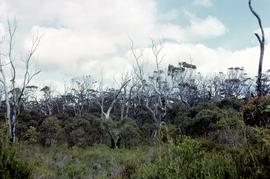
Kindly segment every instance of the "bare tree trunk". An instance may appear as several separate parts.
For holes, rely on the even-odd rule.
[[[264,55],[265,45],[265,35],[264,30],[262,24],[261,18],[260,17],[254,10],[251,3],[252,1],[253,0],[249,0],[249,8],[251,12],[256,18],[258,22],[260,28],[261,34],[261,36],[260,37],[258,33],[255,33],[255,35],[258,41],[259,41],[260,47],[259,68],[258,66],[258,75],[256,83],[257,83],[257,92],[258,96],[262,96],[263,95],[262,82],[261,83],[262,77],[262,68]]]
[[[155,111],[152,109],[151,108],[149,105],[149,100],[147,100],[146,103],[146,105],[145,105],[147,109],[148,109],[152,116],[152,118],[156,124],[159,124]]]
[[[23,77],[23,83],[21,88],[16,88],[16,73],[17,73],[13,57],[14,37],[16,30],[16,23],[14,23],[14,27],[13,28],[9,21],[8,22],[8,35],[9,39],[8,43],[7,64],[5,64],[2,60],[2,56],[0,56],[0,72],[2,77],[0,80],[2,83],[4,87],[6,104],[6,109],[8,122],[9,126],[10,138],[12,142],[16,142],[16,121],[18,116],[20,112],[23,101],[22,99],[26,88],[29,84],[32,79],[35,75],[39,74],[40,70],[32,74],[29,73],[29,68],[30,62],[39,44],[41,38],[39,37],[33,37],[33,42],[30,50],[25,61],[25,71]],[[7,80],[5,74],[5,70],[4,72],[3,66],[8,66],[10,71],[11,71],[11,79]],[[13,98],[9,99],[9,91],[13,92],[12,93],[12,97]],[[12,82],[11,83],[10,86],[8,83],[8,81]],[[11,90],[8,89],[9,85],[10,87],[11,85]]]
[[[107,111],[105,112],[107,113],[103,112],[103,114],[105,118],[105,119],[109,119],[110,118],[110,114],[114,106],[114,105],[116,102],[118,98],[118,97],[120,94],[123,88],[125,88],[130,81],[131,80],[127,80],[124,82],[123,83],[120,88],[116,95],[115,95],[114,99],[110,105]]]
[[[121,118],[120,116],[121,120],[124,120],[124,115],[126,106],[125,108],[125,104],[122,104],[121,107]]]
[[[127,92],[126,87],[124,87],[124,93],[122,98],[121,107],[121,120],[125,119],[124,118],[124,115],[126,107],[127,103],[126,105],[127,101],[126,96],[126,90]]]
[[[129,116],[129,111],[132,97],[133,89],[136,85],[137,84],[133,84],[130,88],[129,93],[129,97],[128,98],[126,110],[125,114],[125,118],[128,118]]]
[[[14,107],[13,112],[11,117],[12,121],[12,142],[15,143],[16,141],[16,121],[17,119],[16,110]]]
[[[48,111],[48,115],[51,116],[52,115],[52,111],[48,103],[46,102],[47,109]]]

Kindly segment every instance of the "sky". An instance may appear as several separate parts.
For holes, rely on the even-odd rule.
[[[4,0],[0,0],[0,36],[6,36],[7,19],[16,19],[18,28],[16,34],[15,58],[20,64],[29,47],[33,34],[44,34],[33,60],[33,68],[43,71],[33,82],[40,85],[50,85],[59,88],[72,77],[84,75],[92,75],[97,78],[103,77],[104,81],[109,83],[117,80],[122,73],[131,72],[134,61],[130,51],[131,39],[134,43],[134,48],[139,51],[143,50],[144,54],[142,61],[149,70],[154,63],[154,59],[151,50],[151,40],[164,42],[162,67],[166,68],[168,64],[176,65],[181,61],[191,62],[197,66],[199,71],[205,73],[211,73],[223,71],[232,66],[244,67],[251,76],[255,76],[257,71],[259,52],[258,43],[253,33],[258,31],[258,25],[256,19],[251,14],[248,8],[248,0],[112,0]],[[270,0],[253,0],[254,8],[262,18],[266,34],[267,42],[270,40]],[[267,43],[264,66],[264,70],[270,69],[270,48]],[[23,69],[22,64],[18,67]]]

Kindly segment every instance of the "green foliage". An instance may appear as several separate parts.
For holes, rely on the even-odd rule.
[[[242,100],[235,98],[226,98],[219,102],[217,102],[217,106],[222,109],[226,109],[231,108],[237,111],[240,111],[242,106],[243,106],[244,102],[244,100]]]
[[[26,179],[30,178],[31,174],[31,170],[27,163],[17,155],[13,147],[9,146],[3,146],[3,144],[0,144],[0,178],[7,179],[13,179],[15,178]]]
[[[260,145],[262,148],[263,144],[266,148],[270,148],[270,133],[269,129],[261,128],[259,128],[249,127],[247,131],[247,137],[250,143],[256,145]]]
[[[84,146],[90,143],[90,136],[92,131],[91,130],[90,122],[87,120],[83,118],[69,118],[69,119],[65,121],[65,125],[64,129],[65,133],[65,140],[67,140],[68,145],[71,146],[76,145],[80,146]]]
[[[39,131],[36,130],[38,129],[34,128],[36,127],[30,126],[26,131],[23,136],[23,140],[30,144],[34,144],[38,143],[40,135]]]
[[[221,117],[222,113],[222,111],[218,109],[214,110],[206,109],[204,109],[202,110],[196,114],[196,115],[190,122],[187,126],[186,128],[187,134],[195,135],[199,136],[200,135],[205,135],[213,130],[213,124],[217,122]]]
[[[19,151],[34,168],[32,168],[34,178],[38,178],[42,176],[46,178],[267,178],[269,175],[269,135],[267,130],[255,128],[248,128],[247,131],[248,146],[244,145],[239,147],[230,147],[222,146],[206,138],[194,139],[184,136],[176,140],[175,143],[170,142],[166,144],[162,143],[155,145],[133,149],[111,149],[106,146],[80,147],[75,146],[70,148],[55,145],[48,148],[44,148],[36,145],[19,145]]]
[[[42,122],[36,119],[37,115],[27,112],[21,114],[19,125],[19,144],[13,146],[7,145],[8,127],[6,123],[1,124],[0,131],[2,138],[1,153],[0,170],[2,177],[17,176],[30,176],[30,170],[29,165],[24,163],[20,155],[31,165],[31,177],[36,178],[143,178],[242,178],[267,178],[270,174],[270,132],[267,124],[269,109],[268,97],[251,99],[243,108],[243,114],[239,111],[242,101],[229,99],[218,102],[201,103],[191,107],[175,104],[168,110],[168,114],[160,125],[155,124],[150,120],[147,111],[139,111],[136,120],[132,118],[121,120],[119,116],[113,114],[110,119],[106,120],[96,116],[92,113],[76,116],[63,113],[45,118]],[[40,143],[49,147],[39,146]],[[156,136],[155,141],[152,136]]]
[[[232,146],[238,146],[242,145],[245,141],[245,129],[246,127],[244,122],[242,119],[241,115],[237,112],[231,109],[229,111],[228,109],[226,115],[219,120],[214,124],[214,129],[215,129],[210,135],[211,139],[220,144]]]
[[[125,120],[121,122],[121,130],[119,135],[120,135],[122,140],[121,145],[122,146],[126,147],[124,148],[129,148],[134,147],[139,145],[142,139],[141,136],[142,136],[141,131],[139,127],[136,122],[136,121],[133,120],[128,118],[129,119],[123,119]]]
[[[210,138],[219,144],[234,146],[242,145],[244,141],[244,131],[245,125],[242,119],[242,115],[235,109],[231,103],[224,101],[221,106],[221,103],[203,103],[194,107],[190,109],[184,108],[185,107],[179,108],[175,108],[179,110],[170,114],[175,116],[174,121],[178,120],[177,121],[179,127],[183,134],[198,137],[202,137],[202,136]],[[234,104],[235,102],[231,102]]]
[[[148,163],[145,163],[139,166],[138,170],[135,175],[139,178],[237,178],[237,173],[235,164],[230,156],[222,155],[218,153],[209,153],[204,150],[199,142],[185,137],[177,145],[171,144],[162,149],[161,153],[152,161]]]
[[[256,171],[261,175],[270,175],[270,133],[269,129],[251,127],[247,129],[247,138],[250,145],[249,147],[250,152],[253,157],[253,163],[256,167]]]
[[[185,134],[195,136],[205,136],[212,132],[216,130],[215,127],[216,123],[223,118],[224,118],[228,117],[229,113],[236,113],[235,111],[228,109],[221,109],[214,104],[203,104],[192,108],[188,113],[187,116],[186,120],[184,120],[182,125],[181,127]]]
[[[262,96],[260,97],[256,97],[252,99],[244,106],[242,110],[245,123],[248,125],[253,126],[260,126],[258,127],[265,126],[269,126],[270,124],[270,114],[269,110],[270,100],[270,96]]]
[[[0,141],[1,143],[5,143],[9,141],[9,127],[6,121],[4,122],[0,122]]]
[[[41,119],[37,112],[35,111],[22,111],[22,112],[18,117],[17,121],[16,128],[17,137],[22,140],[24,140],[25,134],[30,127],[31,126],[37,128],[38,126],[38,124]]]
[[[216,122],[215,127],[216,129],[220,129],[220,130],[224,129],[233,130],[240,130],[244,128],[245,126],[245,124],[243,120],[242,121],[242,116],[237,112],[233,110],[227,110],[227,114],[218,121]]]
[[[76,146],[69,148],[65,146],[53,146],[45,148],[40,146],[34,145],[27,145],[23,144],[25,145],[20,145],[20,153],[24,155],[29,162],[33,168],[32,167],[33,175],[32,173],[33,178],[101,178],[121,178],[123,170],[122,166],[130,161],[136,161],[141,159],[145,157],[144,152],[148,150],[148,148],[132,149],[127,150],[125,149],[111,149],[107,146],[103,145],[99,145],[88,147],[81,148]]]
[[[8,128],[6,124],[7,123],[0,123],[0,178],[7,179],[13,179],[15,178],[26,179],[30,178],[31,174],[31,169],[29,165],[17,154],[16,150],[16,146],[12,146],[8,144],[6,139]]]
[[[110,137],[111,143],[111,148],[118,148],[122,147],[129,148],[136,146],[141,142],[141,131],[135,120],[128,118],[121,120],[118,118],[114,118],[107,120],[103,120],[104,125],[106,130]]]
[[[74,145],[81,146],[85,146],[97,144],[105,144],[109,145],[109,136],[106,129],[106,125],[105,125],[103,120],[97,117],[90,115],[86,115],[82,117],[78,117],[68,118],[64,121],[63,130],[63,141],[67,141],[65,142],[70,146],[76,146]]]
[[[50,146],[48,145],[56,144],[57,142],[59,132],[60,134],[61,128],[60,123],[58,119],[56,117],[52,116],[45,119],[44,120],[41,125],[40,127],[41,139],[41,144]]]

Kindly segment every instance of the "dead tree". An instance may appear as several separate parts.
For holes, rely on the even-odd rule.
[[[115,104],[118,99],[119,96],[124,88],[126,88],[126,87],[130,81],[130,79],[126,79],[128,80],[123,81],[119,89],[115,91],[113,95],[113,99],[105,113],[104,107],[105,99],[105,94],[106,92],[102,90],[102,87],[100,87],[99,92],[100,93],[98,98],[100,98],[95,102],[99,105],[101,112],[101,118],[110,119],[110,115],[113,108]]]
[[[5,97],[6,107],[7,119],[9,127],[10,138],[13,143],[16,141],[16,121],[21,109],[23,98],[25,91],[34,77],[40,73],[40,70],[30,74],[30,64],[34,54],[35,53],[40,42],[42,36],[34,35],[32,39],[32,44],[28,53],[25,60],[25,71],[22,78],[22,85],[18,88],[16,83],[17,79],[17,68],[15,63],[15,59],[13,54],[14,52],[14,38],[17,26],[15,22],[12,26],[8,21],[8,50],[6,54],[3,53],[1,56],[0,65],[0,69],[1,77],[0,82],[4,85]],[[11,78],[12,79],[8,80],[4,67],[11,72]],[[10,96],[11,93],[11,98]]]
[[[262,25],[262,21],[260,17],[254,10],[252,6],[252,0],[249,0],[249,8],[251,12],[256,18],[258,22],[260,29],[261,33],[261,37],[258,33],[255,33],[255,35],[258,41],[259,41],[260,47],[259,68],[258,66],[258,75],[256,83],[257,83],[257,92],[258,96],[262,96],[263,95],[262,84],[262,68],[264,55],[265,45],[265,35],[264,30]]]
[[[133,94],[134,96],[134,90],[138,83],[135,78],[132,78],[132,82],[130,87],[129,88],[127,103],[126,105],[125,118],[128,118],[129,117],[130,109],[132,104],[134,105],[132,101],[134,97]]]
[[[149,77],[146,81],[145,77],[143,65],[141,58],[143,57],[143,51],[135,50],[133,41],[131,39],[131,50],[133,58],[135,59],[134,72],[139,82],[137,86],[138,102],[139,105],[144,106],[148,110],[152,117],[153,122],[158,125],[159,125],[161,121],[165,118],[167,110],[168,94],[168,85],[166,77],[163,70],[161,70],[161,64],[164,59],[165,55],[163,54],[164,42],[162,41],[155,42],[155,41],[151,39],[151,49],[153,56],[154,60],[155,68],[153,75]]]
[[[86,76],[77,77],[72,79],[71,82],[71,93],[74,97],[74,104],[75,102],[74,110],[75,114],[79,116],[82,116],[83,113],[88,111],[90,107],[90,102],[92,95],[91,97],[94,88],[96,84],[96,82],[92,76],[90,75],[84,75]]]
[[[123,92],[120,94],[120,98],[119,103],[121,112],[120,110],[121,121],[122,120],[127,119],[129,117],[131,105],[133,104],[134,94],[134,88],[137,86],[138,82],[134,77],[135,76],[131,76],[127,73],[123,73],[121,79],[121,84],[122,84],[127,81],[131,81],[131,83],[130,83],[123,88]],[[131,79],[131,80],[128,79],[132,78]]]
[[[160,124],[162,119],[165,118],[167,109],[167,99],[168,95],[167,84],[166,79],[163,79],[164,73],[164,71],[160,69],[161,62],[162,62],[165,56],[166,55],[162,55],[162,51],[164,47],[164,46],[163,42],[156,43],[156,42],[152,40],[152,47],[151,49],[154,57],[155,63],[156,68],[153,75],[149,77],[149,86],[150,88],[148,93],[149,97],[146,98],[146,105],[145,105],[148,110],[152,115],[154,122],[158,125]]]

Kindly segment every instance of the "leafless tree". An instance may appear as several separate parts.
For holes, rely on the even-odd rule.
[[[77,77],[72,79],[71,82],[71,93],[74,97],[74,101],[75,103],[74,107],[75,111],[75,114],[80,116],[86,111],[88,111],[91,101],[90,103],[91,97],[95,87],[96,83],[96,82],[93,77],[89,75],[84,75],[86,76]]]
[[[8,20],[8,48],[7,53],[2,53],[0,63],[0,68],[1,78],[0,80],[4,87],[6,105],[7,117],[9,128],[10,137],[13,143],[16,141],[16,122],[17,118],[20,113],[22,103],[22,99],[26,89],[29,85],[33,78],[40,73],[40,71],[36,71],[32,73],[30,71],[30,67],[31,61],[40,43],[41,37],[37,34],[33,35],[32,40],[32,44],[26,56],[25,63],[25,71],[22,77],[22,84],[18,89],[17,84],[17,68],[15,62],[14,51],[14,47],[15,39],[14,39],[17,27],[16,22],[12,24]],[[11,79],[8,81],[5,69],[11,70]]]
[[[119,88],[120,89],[114,90],[105,90],[104,92],[102,85],[102,81],[101,83],[98,92],[97,90],[98,94],[96,97],[96,102],[100,108],[101,112],[101,117],[106,119],[106,120],[110,119],[110,115],[112,110],[120,95],[123,89],[126,88],[126,87],[130,81],[130,79],[125,79],[121,84]],[[112,100],[109,104],[107,108],[107,110],[105,110],[105,102],[106,94],[110,94],[107,96],[110,97],[112,96],[113,99]]]
[[[224,98],[229,98],[233,97],[238,98],[247,97],[248,94],[246,94],[250,91],[251,85],[250,80],[251,82],[251,78],[248,77],[244,70],[244,68],[236,67],[232,67],[228,69],[225,79],[221,85],[222,87],[222,93],[224,96]]]
[[[120,116],[121,120],[123,120],[129,117],[130,113],[130,110],[132,106],[133,103],[134,105],[135,92],[134,94],[135,89],[138,84],[138,81],[136,77],[134,76],[130,76],[129,73],[123,73],[121,79],[121,84],[125,83],[124,82],[129,80],[130,82],[123,88],[122,93],[120,93],[119,97],[118,104],[120,107]]]
[[[144,106],[150,112],[152,116],[153,122],[159,126],[160,122],[165,118],[167,110],[168,98],[168,84],[164,70],[161,69],[161,64],[165,56],[163,52],[164,46],[164,41],[155,41],[151,39],[151,51],[154,59],[155,69],[152,75],[146,79],[142,62],[143,52],[142,50],[135,50],[134,45],[132,40],[131,43],[131,50],[134,60],[135,58],[134,72],[139,82],[136,87],[136,91],[138,98],[138,102],[137,102],[139,106]]]
[[[162,51],[164,47],[164,42],[160,41],[156,42],[152,40],[152,47],[151,47],[154,58],[155,65],[155,69],[152,76],[149,77],[148,87],[147,94],[146,103],[145,105],[148,110],[152,115],[154,121],[158,126],[165,117],[167,112],[167,107],[169,91],[168,84],[164,70],[161,69],[161,64],[164,59],[165,55]]]
[[[252,0],[249,0],[249,8],[251,12],[256,18],[258,22],[261,33],[260,35],[257,33],[255,33],[255,35],[260,45],[260,50],[259,65],[258,69],[257,84],[257,92],[258,96],[259,96],[263,95],[262,82],[262,71],[264,55],[265,45],[265,35],[264,30],[262,25],[262,21],[260,17],[255,11],[252,6]]]

